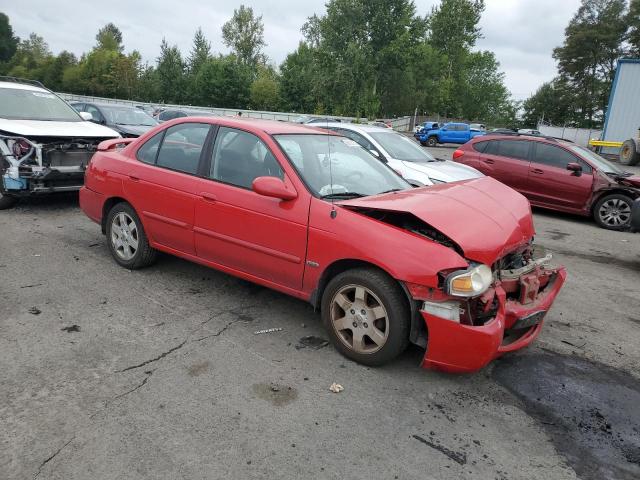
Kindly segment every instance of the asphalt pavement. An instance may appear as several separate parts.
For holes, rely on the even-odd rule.
[[[319,317],[307,303],[164,254],[150,269],[132,272],[115,265],[98,228],[78,208],[76,195],[28,201],[0,216],[0,479],[215,479],[219,478],[418,479],[640,479],[640,422],[636,400],[640,399],[640,234],[604,231],[588,219],[535,210],[537,240],[567,266],[569,277],[536,344],[473,375],[447,375],[418,368],[424,351],[412,347],[398,360],[382,368],[365,368],[344,358],[321,340],[326,339]],[[345,386],[340,394],[328,390],[333,381]],[[435,148],[437,156],[450,155],[452,148]],[[255,335],[256,331],[272,328],[283,330]]]

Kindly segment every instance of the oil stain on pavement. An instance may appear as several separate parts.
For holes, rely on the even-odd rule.
[[[289,386],[272,383],[271,384],[265,383],[260,383],[258,384],[254,384],[252,388],[255,395],[259,398],[267,401],[271,403],[275,406],[283,406],[292,402],[297,398],[298,394],[296,389]]]
[[[492,374],[496,381],[505,387],[521,401],[525,411],[543,426],[556,448],[582,480],[597,480],[608,479],[623,480],[640,478],[640,381],[626,373],[601,364],[575,357],[553,354],[525,354],[506,357],[497,362]]]

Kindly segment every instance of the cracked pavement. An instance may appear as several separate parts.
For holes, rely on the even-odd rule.
[[[422,351],[415,347],[390,365],[376,369],[360,366],[341,357],[332,347],[295,349],[302,336],[325,337],[318,314],[308,304],[212,270],[164,255],[154,267],[133,273],[118,267],[111,259],[98,227],[83,216],[73,195],[30,201],[0,215],[0,477],[4,479],[142,479],[289,478],[578,479],[575,468],[554,442],[552,433],[511,390],[493,378],[494,365],[474,375],[452,376],[418,369]],[[557,254],[557,259],[568,266],[569,278],[538,341],[522,355],[564,354],[611,367],[635,376],[640,372],[640,235],[606,232],[584,219],[535,211],[538,242]],[[328,390],[333,381],[346,388],[337,395]],[[254,331],[278,327],[284,330],[257,336]]]

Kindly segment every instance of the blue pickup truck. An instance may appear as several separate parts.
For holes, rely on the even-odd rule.
[[[443,125],[438,129],[432,129],[420,134],[417,138],[420,143],[424,146],[430,146],[432,147],[444,143],[448,143],[463,144],[475,137],[485,135],[485,132],[479,130],[471,129],[469,125],[464,123],[448,123]]]

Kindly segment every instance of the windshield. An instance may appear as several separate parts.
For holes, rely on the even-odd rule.
[[[411,162],[433,162],[437,160],[434,157],[415,143],[405,136],[394,132],[369,132],[370,136],[383,147],[393,159]]]
[[[83,121],[77,112],[64,101],[52,93],[46,91],[10,88],[0,88],[0,117],[8,119],[77,122]]]
[[[575,145],[571,145],[567,147],[577,154],[585,158],[591,162],[595,168],[605,173],[610,173],[616,175],[624,175],[626,172],[594,152],[583,147]]]
[[[392,170],[369,153],[353,140],[340,136],[317,134],[296,134],[292,135],[276,135],[275,139],[294,165],[302,178],[315,195],[322,197],[333,196],[333,197],[368,196],[390,191],[407,189],[412,187]]]
[[[100,106],[100,108],[106,118],[107,123],[121,125],[150,126],[158,125],[155,119],[154,119],[145,112],[137,108],[120,106]]]

